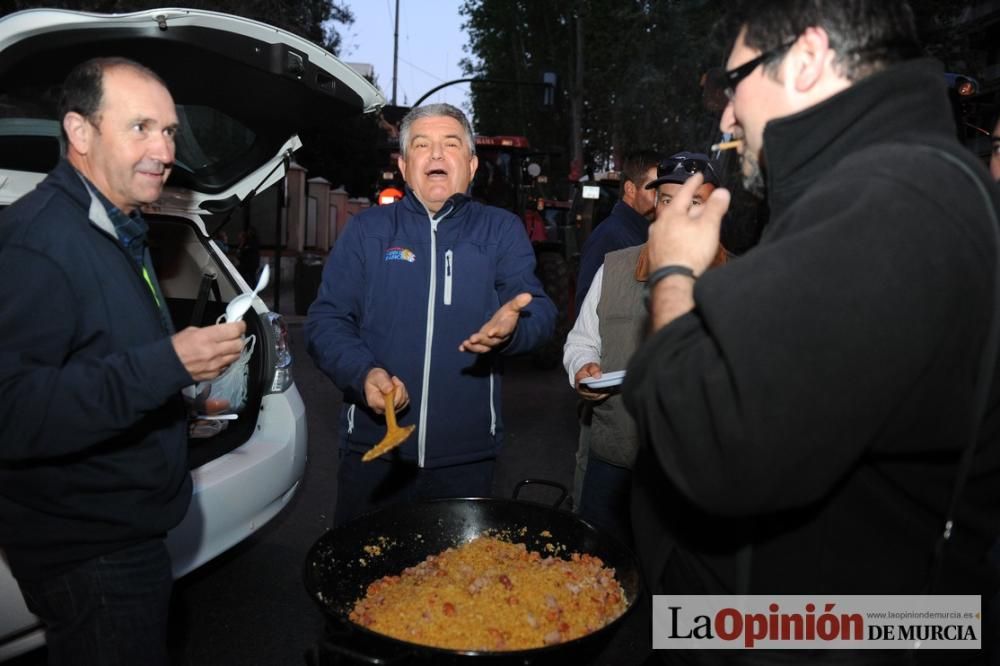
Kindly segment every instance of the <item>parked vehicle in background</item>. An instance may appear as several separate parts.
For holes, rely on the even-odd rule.
[[[235,16],[197,10],[157,9],[116,16],[38,8],[0,18],[0,207],[5,207],[35,187],[61,157],[60,119],[55,116],[59,85],[72,66],[96,55],[129,57],[151,68],[165,80],[178,106],[177,159],[161,200],[144,210],[156,272],[176,327],[212,323],[235,296],[251,288],[209,234],[235,205],[283,179],[285,161],[301,144],[295,133],[318,123],[377,109],[385,100],[370,83],[326,51],[305,40],[268,25]],[[246,538],[276,515],[296,493],[306,462],[305,410],[294,382],[286,329],[282,318],[257,298],[244,319],[256,342],[250,362],[247,404],[234,421],[199,422],[193,429],[189,457],[195,492],[187,516],[167,537],[176,576],[183,576]],[[41,645],[45,639],[37,619],[28,612],[7,566],[0,558],[0,662]]]
[[[618,174],[607,174],[595,179],[576,181],[553,181],[547,172],[550,155],[532,149],[524,136],[479,136],[475,137],[479,166],[472,186],[473,196],[487,203],[510,210],[522,218],[536,254],[536,272],[547,293],[557,307],[558,317],[554,337],[533,354],[537,365],[545,369],[561,366],[564,341],[576,318],[574,307],[580,249],[593,228],[608,215],[618,197]]]

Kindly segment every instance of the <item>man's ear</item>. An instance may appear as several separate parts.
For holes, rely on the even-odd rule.
[[[397,165],[401,175],[406,182],[406,165],[405,160],[400,153],[400,155],[397,159]]]
[[[63,119],[63,127],[68,139],[69,146],[73,151],[82,155],[86,155],[89,151],[89,147],[93,128],[88,120],[82,115],[76,112],[71,111],[66,114]]]
[[[469,179],[471,183],[474,178],[476,172],[478,168],[478,155],[473,154],[470,159],[470,174]]]
[[[630,200],[635,197],[638,189],[637,185],[631,180],[625,180],[624,185],[622,200],[628,199]]]
[[[792,48],[795,54],[794,63],[795,68],[791,75],[793,84],[797,92],[808,93],[818,84],[822,82],[826,74],[834,74],[832,67],[833,60],[836,55],[835,51],[830,48],[828,35],[822,27],[810,27],[805,30]]]

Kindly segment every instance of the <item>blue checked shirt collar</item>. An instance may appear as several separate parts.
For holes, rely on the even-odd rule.
[[[108,200],[101,192],[94,188],[95,193],[105,207],[109,217],[113,224],[117,235],[120,241],[140,267],[142,266],[147,236],[149,227],[137,209],[131,215],[127,215]]]

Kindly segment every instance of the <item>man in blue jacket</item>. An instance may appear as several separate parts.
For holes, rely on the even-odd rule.
[[[661,161],[660,153],[650,150],[640,150],[626,155],[622,162],[621,173],[620,198],[608,216],[596,226],[585,242],[581,250],[580,263],[576,289],[575,310],[579,314],[584,299],[597,271],[603,263],[606,253],[646,243],[649,224],[654,219],[657,191],[648,185],[657,178],[657,168]]]
[[[305,327],[309,354],[345,395],[340,422],[340,457],[335,525],[383,504],[419,498],[490,495],[495,458],[502,443],[499,355],[527,352],[548,338],[554,329],[555,309],[534,274],[534,253],[521,222],[514,214],[472,201],[465,195],[478,165],[470,124],[461,111],[445,103],[414,108],[401,122],[399,167],[407,184],[407,196],[395,204],[367,209],[353,218],[327,260],[317,300],[311,305]],[[416,424],[416,432],[400,448],[367,464],[360,457],[385,435],[385,393],[392,393],[401,425]]]
[[[181,388],[213,377],[239,357],[244,322],[173,331],[146,242],[147,226],[138,209],[158,199],[174,161],[177,115],[170,93],[157,75],[135,62],[113,57],[85,62],[69,73],[59,107],[67,155],[40,185],[0,214],[0,545],[29,607],[46,625],[49,663],[89,666],[167,665],[167,614],[172,584],[171,563],[162,537],[184,517],[193,491],[187,464],[187,418]]]

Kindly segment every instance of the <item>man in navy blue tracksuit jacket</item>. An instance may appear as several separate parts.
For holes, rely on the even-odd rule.
[[[437,104],[412,109],[401,125],[399,165],[407,184],[407,197],[392,205],[367,209],[353,218],[328,259],[317,299],[310,308],[305,328],[309,354],[345,395],[340,422],[340,459],[335,524],[342,523],[380,505],[419,498],[490,495],[494,461],[501,445],[500,388],[497,355],[527,352],[552,335],[556,311],[534,274],[534,254],[522,223],[513,213],[471,201],[465,195],[477,165],[471,129],[463,113],[451,105]],[[392,392],[400,425],[416,424],[416,431],[400,448],[365,464],[359,458],[385,435],[385,394]]]

